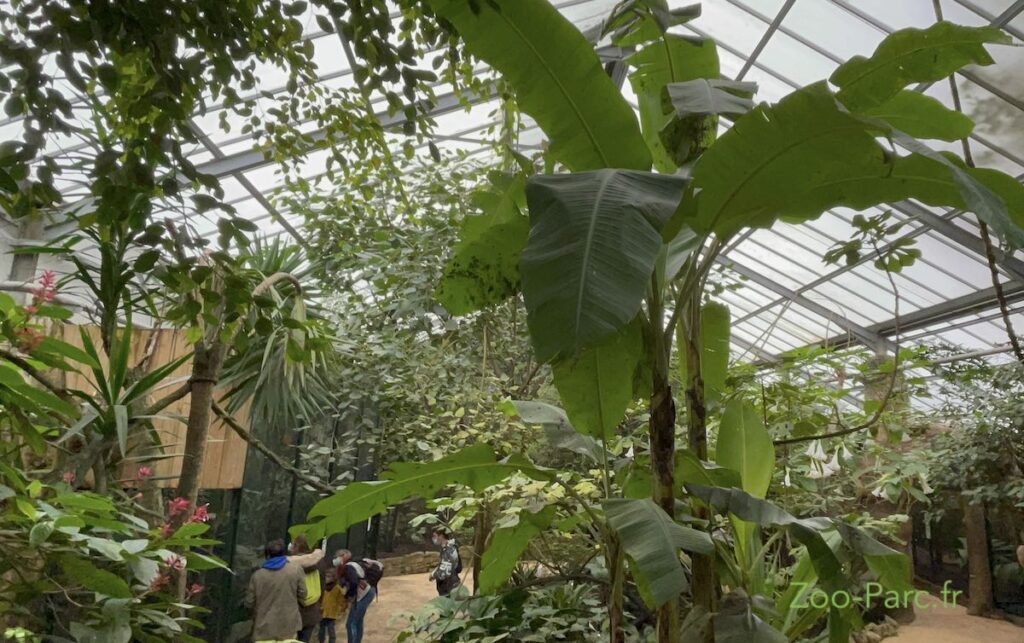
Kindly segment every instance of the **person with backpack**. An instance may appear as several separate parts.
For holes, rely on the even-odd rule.
[[[304,643],[308,643],[321,620],[321,606],[323,595],[323,589],[326,583],[326,572],[329,566],[329,562],[325,560],[320,549],[311,552],[306,536],[299,534],[289,546],[289,563],[301,566],[307,595],[300,602],[301,628],[297,636],[298,640]]]
[[[462,563],[457,544],[448,531],[441,526],[432,530],[432,541],[434,545],[440,547],[440,561],[438,565],[430,574],[430,579],[435,581],[438,594],[442,596],[447,596],[461,584]]]
[[[361,643],[364,631],[364,621],[367,610],[377,594],[377,586],[383,575],[383,564],[373,559],[364,559],[355,562],[350,551],[343,549],[337,551],[332,562],[338,569],[338,583],[342,585],[349,602],[349,612],[346,621],[346,630],[348,643]]]

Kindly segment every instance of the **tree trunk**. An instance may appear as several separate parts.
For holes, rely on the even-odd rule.
[[[664,336],[664,310],[656,283],[650,303],[650,345],[652,361],[652,386],[649,427],[651,447],[651,462],[653,482],[652,492],[654,501],[670,516],[674,518],[675,500],[674,459],[675,451],[675,407],[669,380],[668,366],[669,362],[668,349]],[[657,610],[657,643],[677,643],[679,619],[678,601],[670,601]]]
[[[607,530],[605,552],[610,584],[608,588],[607,606],[609,621],[609,643],[624,643],[624,637],[622,629],[624,598],[625,564],[624,555],[617,537],[611,530]]]
[[[688,432],[688,446],[697,458],[704,460],[708,458],[707,441],[707,428],[704,385],[701,372],[700,336],[701,332],[701,317],[700,294],[699,291],[688,304],[685,312],[686,318],[684,325],[685,331],[681,339],[685,345],[679,347],[686,364],[686,393]],[[714,556],[693,553],[691,557],[692,565],[692,597],[694,605],[703,608],[709,614],[714,613],[716,606],[716,584]],[[707,627],[705,633],[705,642],[710,643],[714,642],[714,627]],[[706,508],[701,507],[695,513],[698,518],[709,519],[710,515]]]
[[[224,345],[215,340],[210,346],[206,347],[202,341],[196,344],[192,367],[190,404],[182,464],[176,495],[189,501],[189,507],[193,509],[197,501],[201,475],[208,439],[211,411],[218,377],[225,350]],[[177,516],[177,524],[182,523],[187,516]]]
[[[964,521],[967,551],[969,579],[968,592],[968,614],[978,616],[985,615],[992,611],[994,603],[993,598],[992,579],[986,520],[986,508],[984,503],[972,504],[964,500],[963,505]]]

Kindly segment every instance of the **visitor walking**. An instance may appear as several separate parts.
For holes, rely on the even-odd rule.
[[[321,549],[311,552],[307,539],[304,535],[298,535],[289,546],[289,562],[301,568],[307,596],[300,603],[301,627],[297,635],[298,640],[304,643],[308,643],[321,620],[321,606],[323,595],[323,589],[326,582],[325,576],[329,563],[324,558]]]
[[[338,582],[342,585],[344,593],[349,602],[349,609],[346,621],[346,630],[348,643],[362,643],[365,615],[377,592],[376,588],[371,579],[367,579],[367,571],[363,564],[353,561],[351,552],[347,550],[338,550],[333,561],[340,571],[338,575]],[[381,570],[375,570],[375,578],[379,579]]]
[[[319,628],[318,643],[336,643],[336,622],[345,612],[348,606],[342,587],[338,580],[338,568],[332,568],[327,571],[325,590],[321,606],[321,617]]]
[[[438,565],[430,574],[430,578],[435,581],[438,594],[442,596],[447,596],[457,587],[461,584],[460,575],[462,571],[462,564],[456,541],[445,528],[439,527],[432,530],[432,541],[434,545],[440,547],[440,561]]]
[[[253,640],[259,643],[270,641],[294,641],[296,634],[303,626],[299,608],[300,604],[306,597],[306,587],[300,567],[289,564],[283,540],[277,539],[268,543],[264,548],[265,563],[252,574],[248,587],[244,604],[253,611]]]

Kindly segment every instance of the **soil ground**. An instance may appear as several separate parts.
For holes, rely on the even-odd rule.
[[[963,606],[944,606],[938,598],[928,596],[929,609],[918,609],[915,622],[901,626],[897,637],[885,639],[886,643],[1024,643],[1024,629],[1007,622],[969,616]],[[385,576],[381,581],[380,597],[370,608],[367,614],[364,643],[391,643],[403,627],[403,620],[395,617],[399,613],[416,609],[436,596],[434,584],[426,574],[394,577]],[[338,642],[345,642],[344,622],[340,622],[338,629]]]

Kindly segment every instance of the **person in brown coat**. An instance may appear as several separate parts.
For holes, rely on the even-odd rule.
[[[300,566],[288,562],[284,541],[277,539],[267,544],[264,551],[266,560],[261,567],[252,574],[244,603],[253,611],[253,640],[259,643],[266,641],[293,641],[302,626],[299,603],[307,597],[304,576]]]

